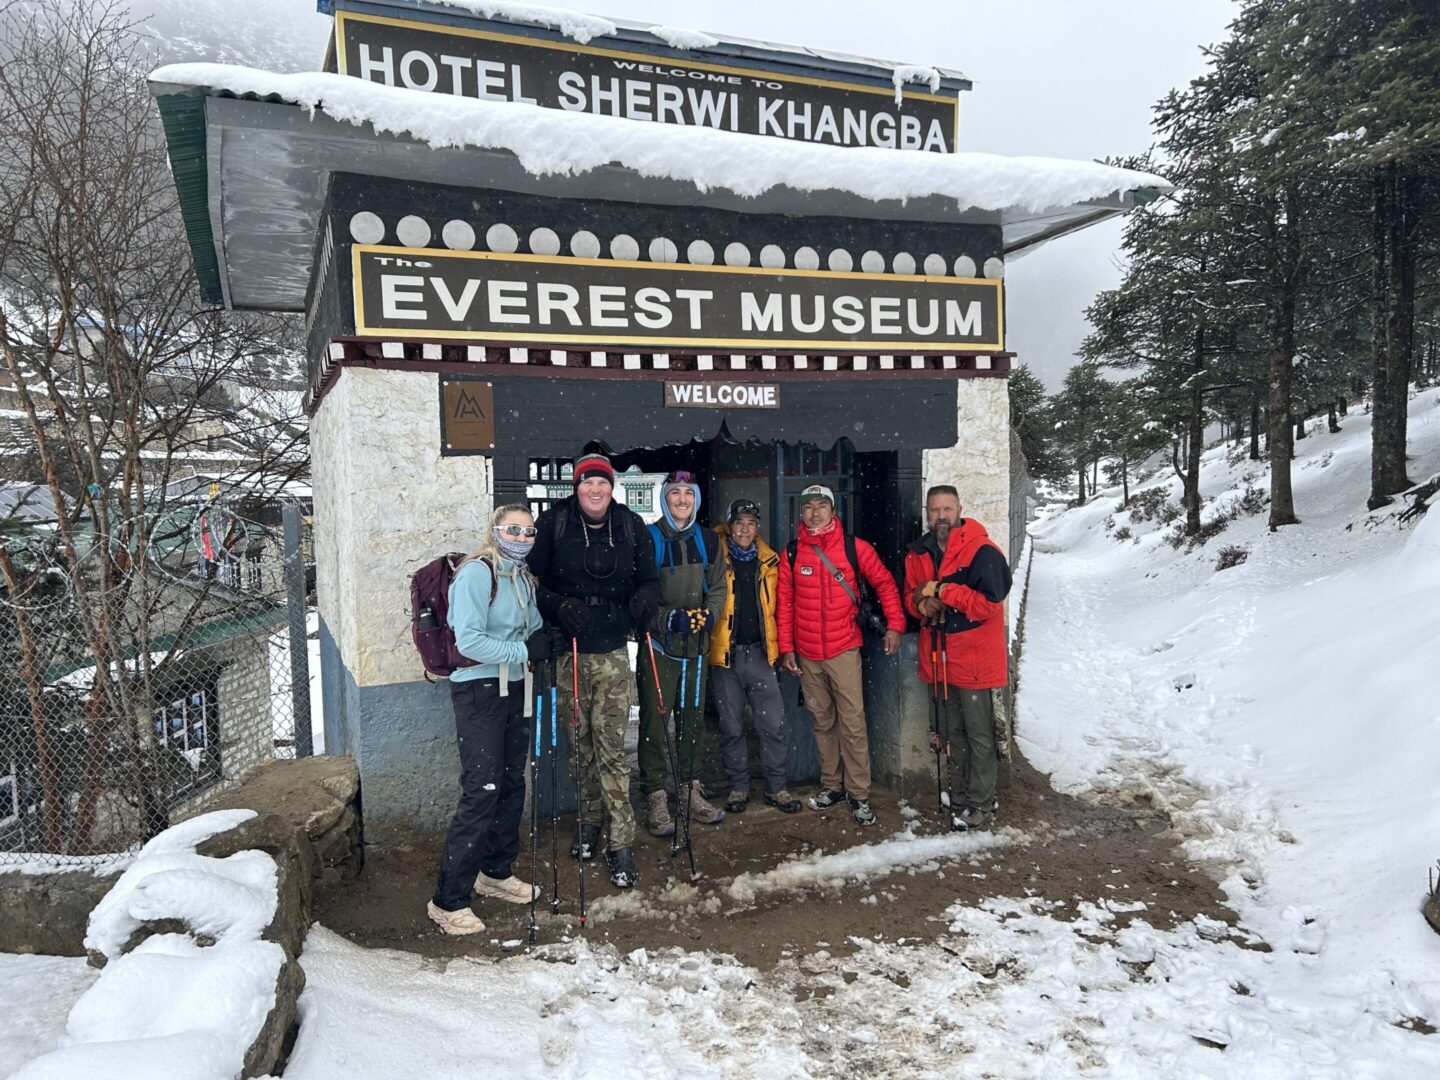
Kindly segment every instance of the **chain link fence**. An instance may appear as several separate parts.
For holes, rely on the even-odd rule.
[[[165,516],[146,529],[144,550],[119,552],[95,529],[87,529],[83,545],[56,544],[52,507],[43,489],[0,484],[0,561],[9,569],[0,583],[0,870],[29,867],[43,869],[116,861],[261,762],[311,753],[311,696],[319,693],[314,620],[309,608],[314,576],[307,498],[259,496],[197,477],[186,491],[167,491]]]

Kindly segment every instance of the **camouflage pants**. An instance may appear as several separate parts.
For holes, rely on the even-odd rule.
[[[608,851],[633,846],[635,835],[635,816],[630,800],[630,776],[624,745],[634,683],[625,647],[611,652],[579,655],[579,745],[582,775],[578,778],[583,821],[598,825],[608,821]],[[558,707],[562,722],[572,716],[572,657],[566,653],[558,662]],[[576,732],[567,727],[572,739]]]

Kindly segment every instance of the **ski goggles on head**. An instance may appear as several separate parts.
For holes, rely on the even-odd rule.
[[[533,526],[511,525],[496,526],[495,531],[510,537],[521,537],[534,538],[538,533],[538,529]]]
[[[697,482],[695,475],[691,472],[687,470],[679,470],[671,473],[666,482],[668,484],[678,484],[695,485]]]

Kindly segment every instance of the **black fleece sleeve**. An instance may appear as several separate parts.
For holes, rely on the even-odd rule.
[[[527,565],[537,582],[537,606],[545,622],[554,624],[557,620],[556,608],[563,597],[546,587],[546,582],[554,556],[554,516],[558,511],[553,507],[542,512],[536,523],[537,531],[534,545],[526,558]]]

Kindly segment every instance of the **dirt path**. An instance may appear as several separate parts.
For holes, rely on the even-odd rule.
[[[610,886],[598,862],[587,873],[587,895],[594,917],[585,934],[593,942],[609,943],[621,952],[670,946],[726,952],[765,972],[783,960],[825,948],[838,957],[854,950],[851,935],[876,940],[932,940],[944,930],[943,913],[955,902],[974,904],[988,897],[1037,895],[1073,908],[1080,901],[1146,905],[1138,916],[1163,929],[1201,914],[1230,925],[1235,919],[1214,882],[1178,855],[1163,816],[1089,803],[1056,793],[1045,778],[1017,756],[1008,786],[1002,786],[1000,822],[1016,842],[965,858],[936,860],[837,887],[817,885],[763,896],[747,907],[720,893],[737,874],[767,872],[795,854],[830,853],[892,837],[906,823],[895,797],[878,789],[871,796],[881,824],[863,831],[841,810],[784,815],[755,801],[744,815],[731,815],[718,827],[695,826],[691,837],[702,878],[696,896],[672,892],[688,877],[684,854],[671,860],[668,843],[642,835],[635,849],[642,883],[629,896]],[[315,916],[321,924],[363,946],[406,950],[432,957],[508,954],[526,939],[529,908],[486,900],[476,902],[488,932],[467,939],[443,938],[424,915],[440,849],[439,837],[371,856],[358,881],[320,891]],[[568,857],[568,832],[561,823],[560,915],[548,911],[550,877],[548,824],[543,829],[538,878],[547,890],[541,902],[541,944],[577,934],[575,862]],[[932,794],[913,827],[918,836],[942,835]],[[528,833],[516,874],[530,877]],[[1123,926],[1132,916],[1120,912],[1116,921]]]

